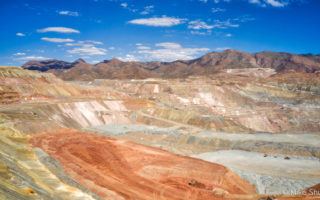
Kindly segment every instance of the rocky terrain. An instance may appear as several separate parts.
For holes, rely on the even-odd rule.
[[[163,63],[146,64],[128,63],[117,60],[106,61],[93,66],[80,60],[70,65],[57,61],[53,64],[40,66],[34,62],[24,67],[32,70],[10,67],[0,67],[0,199],[234,199],[238,200],[243,199],[320,199],[319,189],[320,177],[320,80],[317,72],[319,60],[316,56],[267,53],[253,55],[234,51],[227,51],[222,53],[213,53],[192,61],[175,61],[176,68],[169,68],[174,63]],[[202,68],[214,73],[203,76]],[[72,80],[79,76],[76,81],[63,81],[54,74],[66,80]],[[182,75],[177,79],[175,73]],[[109,68],[112,63],[119,63]],[[200,73],[194,75],[193,70]]]
[[[277,72],[283,72],[294,71],[312,73],[319,72],[320,68],[320,62],[319,55],[300,55],[287,53],[267,52],[263,52],[251,54],[234,50],[227,50],[222,52],[215,52],[209,53],[197,59],[185,61],[181,60],[170,62],[124,62],[115,58],[110,60],[106,60],[94,65],[86,63],[83,59],[79,59],[71,63],[57,60],[34,61],[30,61],[21,66],[26,69],[51,72],[64,80],[85,80],[87,81],[97,79],[131,79],[154,78],[185,78],[194,75],[203,75],[214,74],[221,70],[230,69],[255,68],[268,68],[273,69]]]

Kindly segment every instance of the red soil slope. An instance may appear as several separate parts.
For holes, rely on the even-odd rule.
[[[31,141],[34,146],[39,147],[61,162],[66,171],[76,180],[105,199],[161,199],[165,200],[170,199],[223,199],[224,194],[237,195],[255,194],[255,188],[221,165],[210,163],[196,159],[175,155],[159,149],[139,145],[128,141],[111,139],[110,138],[87,133],[82,133],[71,130],[64,130],[57,133],[47,133],[34,136]]]

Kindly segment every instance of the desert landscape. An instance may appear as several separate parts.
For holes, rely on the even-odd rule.
[[[77,61],[71,64],[70,68],[64,69],[65,62],[53,60],[26,63],[22,68],[12,67],[1,67],[1,169],[1,196],[6,199],[190,199],[316,199],[320,197],[311,193],[310,189],[320,183],[320,134],[320,90],[319,77],[320,63],[316,57],[278,53],[265,53],[264,61],[256,61],[258,56],[232,50],[227,50],[220,53],[210,53],[196,60],[183,62],[206,71],[206,75],[196,74],[201,70],[184,67],[183,77],[162,77],[175,72],[167,72],[167,66],[177,63],[157,63],[159,67],[149,67],[154,63],[124,62],[113,60],[93,65]],[[110,74],[116,74],[123,69],[134,68],[138,69],[131,73],[120,72],[118,77],[84,80],[77,74],[84,69],[88,70],[87,75],[102,68]],[[236,68],[233,63],[252,63],[252,66]],[[55,66],[46,71],[42,68],[47,66]],[[147,76],[135,79],[140,74]]]
[[[0,34],[0,200],[313,200],[320,199],[320,80],[319,1],[313,0],[140,0],[59,0],[51,1],[14,0],[0,2],[0,11],[4,29]]]

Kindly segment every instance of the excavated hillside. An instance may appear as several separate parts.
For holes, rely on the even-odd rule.
[[[319,73],[292,72],[278,73],[272,68],[244,68],[224,69],[210,76],[194,76],[176,79],[151,79],[113,80],[99,79],[92,81],[77,81],[65,82],[51,74],[9,67],[0,67],[0,179],[0,199],[252,199],[320,199],[320,195],[304,191],[316,190],[320,181],[320,85]]]

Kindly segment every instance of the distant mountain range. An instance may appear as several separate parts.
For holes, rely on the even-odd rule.
[[[234,50],[226,50],[222,52],[211,52],[197,59],[184,61],[180,60],[172,62],[125,62],[117,59],[105,60],[99,63],[93,65],[85,62],[82,58],[72,62],[68,62],[57,60],[31,61],[24,64],[22,68],[31,70],[35,70],[45,72],[50,72],[65,80],[83,80],[106,79],[127,79],[160,78],[181,78],[193,75],[203,75],[212,74],[224,69],[247,68],[270,68],[274,69],[278,72],[283,72],[292,71],[312,73],[320,72],[320,55],[304,54],[296,54],[272,52],[261,52],[252,54]]]

